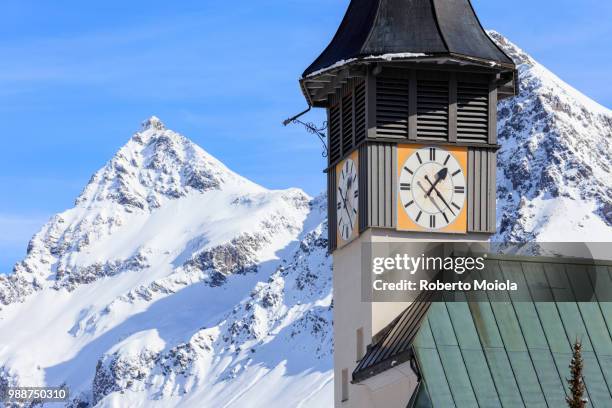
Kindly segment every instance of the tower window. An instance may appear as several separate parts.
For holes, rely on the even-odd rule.
[[[357,361],[361,360],[365,353],[364,346],[364,337],[363,328],[359,328],[356,332],[356,359]]]
[[[341,383],[342,389],[342,397],[341,401],[343,402],[348,401],[349,397],[349,389],[348,391],[349,386],[348,381],[348,369],[343,369],[342,372],[341,377],[342,385]]]

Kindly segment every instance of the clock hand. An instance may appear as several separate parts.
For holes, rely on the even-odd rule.
[[[342,190],[343,189],[339,188],[340,195],[343,201],[344,207],[346,213],[349,218],[350,223],[353,224],[353,220],[350,213],[349,209],[349,205],[347,203],[346,197],[342,195]],[[348,192],[348,187],[347,189],[347,194]]]
[[[442,201],[453,215],[454,217],[455,213],[447,202],[443,197],[440,192],[436,189],[435,188],[435,193],[436,191],[437,195]]]
[[[429,197],[429,198],[437,209],[441,212],[443,211],[432,196]],[[425,192],[426,192],[426,190],[423,185],[422,185],[420,181],[417,181],[417,185]],[[431,182],[430,183],[431,185]]]
[[[425,176],[426,180],[432,185],[431,189],[433,189],[436,193],[436,194],[442,201],[450,211],[454,216],[455,214],[455,213],[447,202],[437,188],[435,188],[435,184],[431,183],[427,176]]]
[[[426,194],[426,197],[429,197],[431,193],[435,188],[435,187],[438,183],[446,178],[448,174],[448,169],[444,166],[436,175],[436,179],[433,185],[426,174],[425,178],[432,186]]]

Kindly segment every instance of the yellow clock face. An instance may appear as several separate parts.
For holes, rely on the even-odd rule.
[[[336,190],[336,212],[338,241],[340,245],[348,243],[358,235],[357,231],[359,206],[359,186],[357,152],[355,152],[336,166],[337,187]]]
[[[467,188],[466,168],[467,160],[467,149],[460,147],[423,146],[417,145],[398,146],[398,228],[405,230],[456,233],[465,233],[467,224],[466,220]]]

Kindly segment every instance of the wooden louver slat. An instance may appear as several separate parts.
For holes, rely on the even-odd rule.
[[[342,154],[343,156],[350,152],[353,147],[353,102],[352,93],[349,93],[342,98],[342,142]]]
[[[481,83],[459,82],[457,86],[457,135],[458,141],[487,143],[488,139],[489,115],[488,107],[489,103],[489,91],[487,83]]]
[[[377,135],[388,138],[408,138],[409,92],[409,82],[407,78],[401,78],[379,77],[377,81],[376,90],[376,97],[377,113],[376,117]]]
[[[329,157],[330,163],[333,163],[340,159],[341,155],[341,137],[340,108],[339,103],[329,109],[329,122],[328,126],[329,138]]]
[[[419,80],[417,83],[417,138],[439,140],[447,140],[449,133],[449,81]]]
[[[355,123],[354,127],[355,133],[355,143],[358,144],[363,141],[366,137],[366,98],[365,83],[361,83],[355,87]]]

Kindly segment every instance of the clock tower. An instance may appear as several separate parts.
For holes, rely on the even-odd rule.
[[[488,36],[482,27],[469,0],[352,0],[337,32],[325,50],[303,73],[299,83],[310,107],[326,108],[328,131],[328,161],[326,170],[328,185],[329,249],[333,256],[334,295],[335,383],[335,403],[337,407],[406,406],[416,382],[408,370],[392,379],[375,378],[366,384],[355,383],[351,375],[367,348],[409,304],[405,303],[371,303],[362,301],[361,266],[363,244],[382,242],[401,242],[417,250],[431,241],[488,241],[496,226],[495,202],[497,137],[496,106],[499,100],[515,95],[517,85],[515,64]]]

